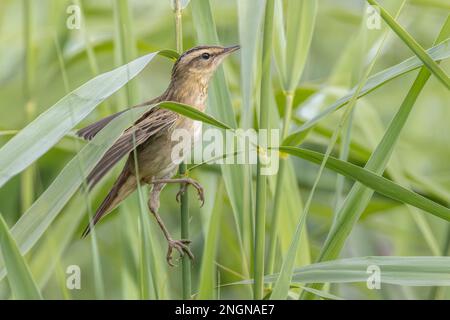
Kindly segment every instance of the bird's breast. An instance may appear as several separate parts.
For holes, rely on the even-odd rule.
[[[204,81],[197,79],[191,79],[191,81],[184,81],[181,83],[175,85],[171,85],[169,92],[167,96],[167,100],[174,101],[192,106],[202,111],[204,111],[206,107],[208,93],[208,85]]]
[[[202,133],[202,122],[200,121],[193,121],[193,140],[195,141],[199,141],[201,139]]]

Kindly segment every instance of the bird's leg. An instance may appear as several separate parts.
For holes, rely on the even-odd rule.
[[[171,236],[158,212],[159,206],[160,205],[159,198],[161,191],[165,185],[165,183],[158,183],[152,180],[153,187],[150,193],[149,198],[148,205],[149,209],[152,213],[157,221],[168,243],[168,249],[166,257],[167,261],[170,266],[175,266],[172,262],[172,253],[173,249],[177,250],[182,257],[186,253],[192,260],[194,257],[188,246],[191,241],[186,239],[174,240]]]
[[[185,178],[165,179],[158,179],[152,180],[152,183],[165,183],[163,184],[172,183],[179,183],[181,184],[180,191],[177,193],[176,198],[177,202],[179,202],[182,194],[186,191],[187,185],[192,185],[197,191],[201,205],[202,207],[204,203],[204,190],[202,186],[195,180],[190,178],[184,177]]]

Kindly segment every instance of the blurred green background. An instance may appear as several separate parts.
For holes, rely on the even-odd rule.
[[[0,146],[7,142],[15,133],[69,92],[94,77],[147,53],[162,49],[175,49],[174,17],[169,0],[117,0],[81,1],[45,0],[31,1],[1,0],[0,5]],[[88,198],[79,195],[68,204],[39,242],[25,257],[44,297],[50,299],[70,298],[75,299],[132,299],[141,297],[140,263],[141,245],[138,229],[139,205],[135,194],[97,225],[96,243],[89,239],[80,239],[81,232],[88,220],[88,210],[95,210],[118,173],[116,169]],[[369,30],[361,37],[361,25],[366,11],[364,1],[342,1],[320,0],[311,47],[299,87],[312,96],[299,98],[293,109],[297,119],[306,118],[336,100],[354,86],[376,50],[382,30]],[[396,171],[400,166],[411,189],[446,205],[450,199],[450,93],[433,75],[422,92],[404,129],[387,170]],[[212,216],[218,219],[216,236],[212,269],[208,269],[218,285],[248,279],[244,260],[251,260],[240,246],[235,220],[219,167],[212,165],[193,171],[193,177],[201,182],[206,190],[206,205],[200,210],[194,192],[190,192],[191,236],[193,253],[197,257],[193,264],[193,292],[197,294],[202,277],[202,263],[205,252],[205,243]],[[341,257],[380,255],[410,256],[433,255],[407,207],[376,193],[347,241]],[[352,141],[357,147],[350,149],[349,161],[361,165],[365,163],[405,96],[417,72],[413,71],[388,83],[358,101],[352,124]],[[48,186],[84,143],[72,137],[65,137],[31,167],[0,188],[0,211],[10,228]],[[168,84],[172,61],[158,56],[134,81],[101,104],[82,124],[88,124],[99,118],[161,94]],[[448,1],[416,1],[408,1],[398,21],[424,48],[430,48],[450,10]],[[315,259],[329,230],[336,201],[336,174],[326,169],[314,198],[307,224],[311,261]],[[166,243],[154,221],[149,219],[157,274],[157,298],[181,298],[181,267],[169,268],[165,263]],[[383,285],[381,290],[369,290],[362,283],[331,285],[331,292],[341,297],[361,299],[422,298],[434,297],[432,288]],[[243,44],[239,37],[238,0],[210,0],[221,45]],[[371,74],[410,58],[414,54],[391,31]],[[242,118],[242,100],[240,54],[229,58],[223,65],[237,118]],[[179,236],[179,205],[174,201],[177,187],[169,185],[162,194],[160,212],[173,234]],[[305,202],[319,168],[302,160],[293,159],[300,198]],[[204,297],[237,299],[251,297],[250,286],[211,287]],[[442,220],[425,215],[439,250],[448,245],[449,225]],[[186,49],[199,44],[190,6],[183,11],[183,41]],[[67,290],[65,269],[70,265],[79,265],[82,273],[82,290]],[[81,5],[83,16],[80,30],[66,28],[67,9],[72,4]],[[308,135],[302,146],[325,152],[328,136],[315,131]],[[322,130],[331,132],[339,118],[337,113],[320,122]],[[0,281],[0,298],[9,298],[8,282]],[[273,70],[274,96],[280,92],[280,82],[274,65]],[[398,7],[399,1],[383,1],[387,9]],[[284,108],[280,97],[272,102],[274,110]],[[293,213],[281,223],[295,222],[298,212]],[[345,180],[343,190],[344,197],[353,183]],[[284,237],[289,241],[294,227],[287,227]],[[440,66],[449,73],[450,65],[447,59]],[[67,74],[65,82],[61,67],[61,58]],[[307,258],[299,258],[297,266],[306,263]],[[273,196],[268,197],[268,209],[272,206]],[[286,253],[285,244],[280,252]]]

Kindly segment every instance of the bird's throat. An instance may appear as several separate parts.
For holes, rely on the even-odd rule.
[[[189,105],[194,107],[201,111],[205,110],[206,106],[208,91],[208,83],[209,79],[206,79],[200,76],[192,75],[175,79],[173,77],[166,94],[166,100],[174,101]]]

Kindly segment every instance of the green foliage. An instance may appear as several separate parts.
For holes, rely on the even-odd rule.
[[[24,258],[20,253],[18,248],[10,232],[6,223],[0,214],[0,252],[2,257],[6,263],[6,269],[8,273],[8,280],[11,288],[12,294],[15,299],[43,299],[27,265]]]
[[[380,7],[382,30],[368,29],[366,6],[348,1],[280,0],[255,1],[181,0],[183,26],[175,27],[174,1],[74,1],[82,10],[81,30],[66,27],[68,1],[51,0],[44,2],[3,0],[0,4],[0,200],[0,299],[177,299],[190,296],[194,299],[286,298],[357,299],[450,298],[448,269],[450,240],[450,198],[448,110],[449,92],[450,22],[447,2],[415,0],[402,7],[399,23],[391,14],[397,11],[400,3],[384,1]],[[97,225],[91,239],[80,239],[81,231],[118,174],[114,168],[94,190],[86,192],[85,177],[124,129],[152,106],[135,108],[114,119],[93,140],[86,142],[74,136],[75,129],[115,112],[157,96],[167,88],[171,66],[180,54],[167,48],[187,49],[199,44],[241,45],[241,50],[227,58],[210,83],[208,107],[203,113],[190,106],[167,101],[157,105],[221,130],[280,128],[280,169],[277,176],[264,177],[254,165],[214,165],[212,160],[189,166],[187,172],[205,187],[205,207],[199,208],[193,191],[188,194],[189,212],[180,223],[180,205],[174,201],[177,186],[168,186],[162,193],[160,213],[174,237],[184,235],[188,224],[192,250],[196,258],[189,268],[167,266],[165,259],[167,245],[153,218],[148,214],[145,185]],[[67,266],[78,265],[82,271],[82,290],[69,290],[66,286]],[[368,268],[380,267],[382,290],[367,290]],[[217,155],[216,159],[237,156],[233,154]],[[390,33],[382,47],[385,32]]]

